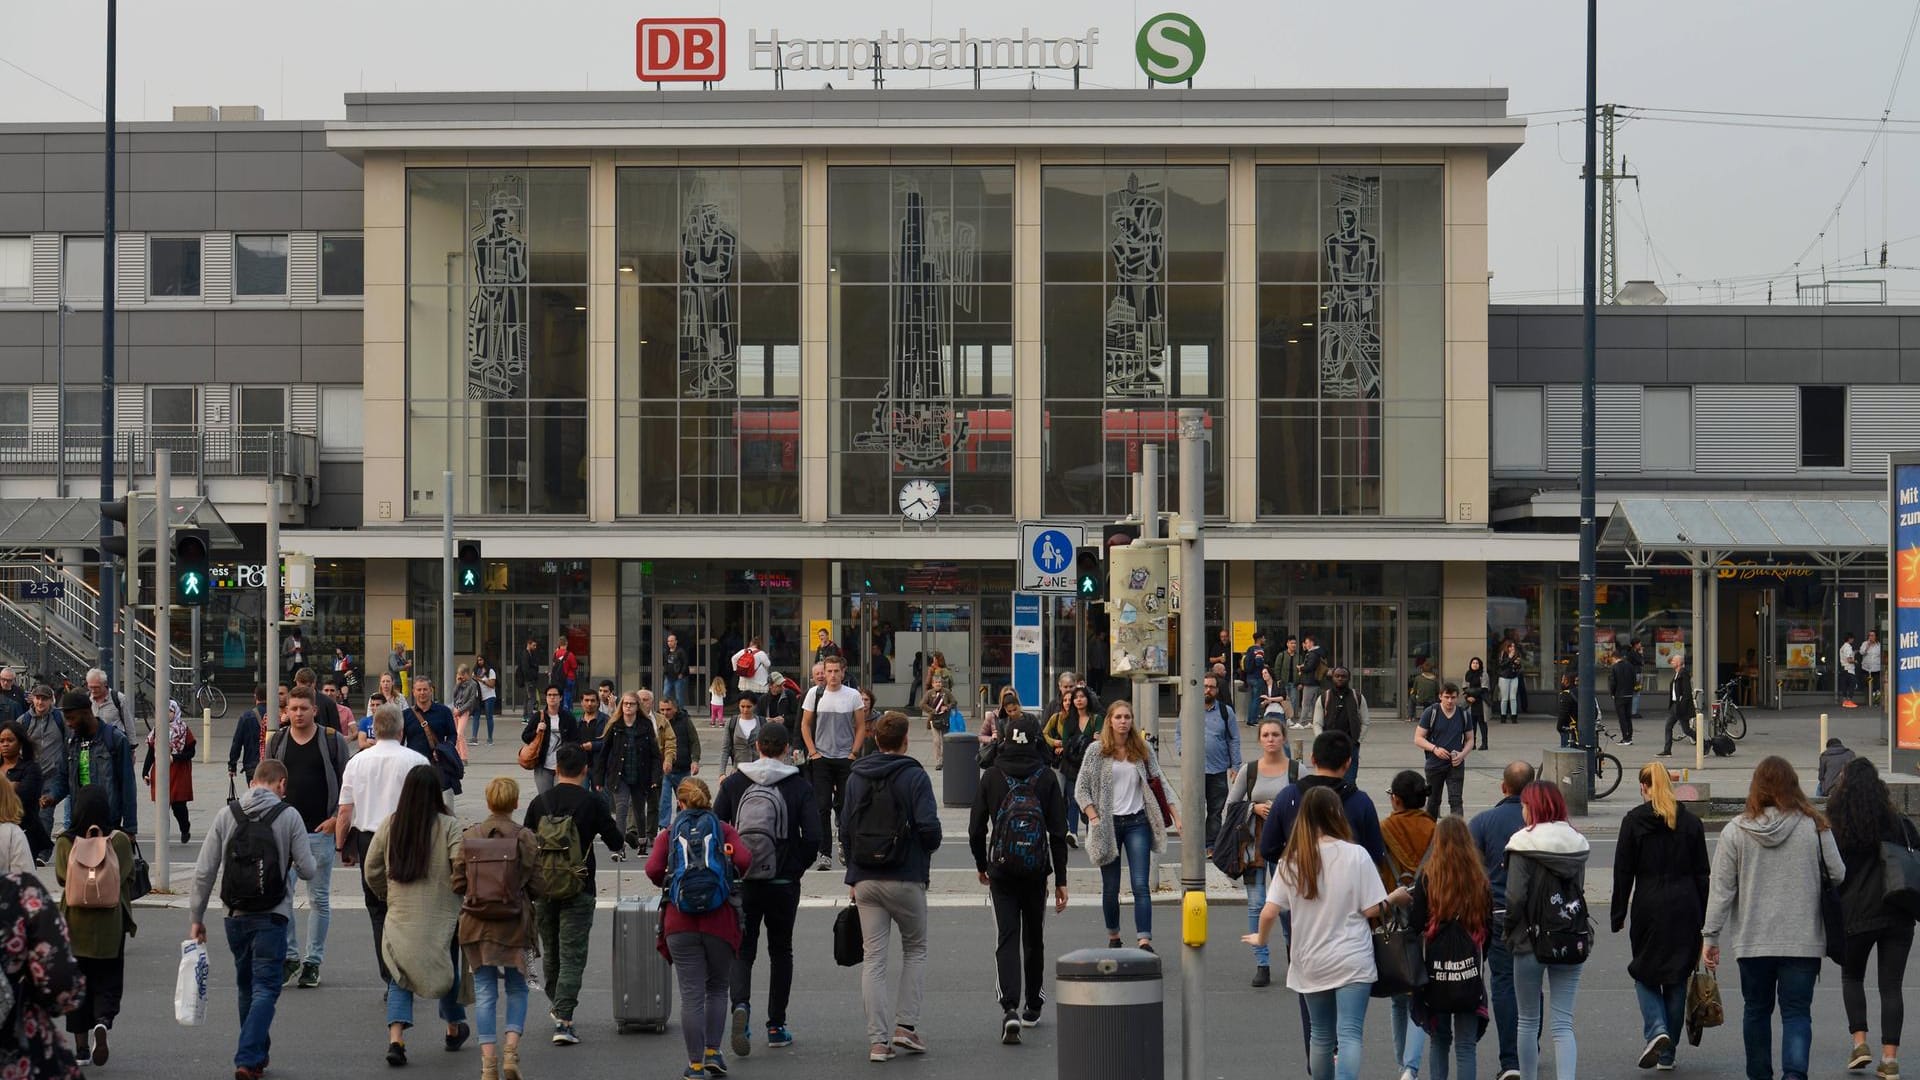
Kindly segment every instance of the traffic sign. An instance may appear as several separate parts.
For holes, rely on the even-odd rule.
[[[60,580],[45,580],[41,581],[24,581],[19,584],[19,598],[23,601],[35,601],[61,599],[65,597],[66,583]]]
[[[1021,524],[1019,592],[1074,595],[1079,585],[1075,571],[1076,552],[1084,543],[1086,533],[1082,524],[1028,523]]]

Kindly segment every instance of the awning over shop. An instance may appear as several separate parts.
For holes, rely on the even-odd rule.
[[[0,549],[31,549],[90,548],[99,545],[100,503],[92,498],[35,498],[31,499],[0,499]],[[240,550],[243,545],[209,499],[197,497],[171,499],[168,504],[168,522],[173,525],[189,525],[207,530],[210,544],[216,549]],[[154,532],[152,498],[136,498],[132,528],[142,547],[151,548]]]
[[[1743,498],[1625,497],[1617,500],[1600,539],[1600,548],[1624,551],[1633,563],[1643,566],[1659,555],[1711,556],[1710,561],[1742,553],[1779,552],[1805,553],[1820,564],[1842,565],[1864,554],[1885,550],[1889,533],[1888,505],[1884,500],[1753,496]]]

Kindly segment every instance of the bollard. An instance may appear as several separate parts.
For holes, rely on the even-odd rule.
[[[971,807],[978,788],[980,770],[977,763],[980,736],[973,732],[951,732],[944,735],[942,794],[942,805],[949,807]]]
[[[1586,766],[1586,750],[1577,748],[1546,750],[1541,779],[1557,785],[1566,803],[1569,815],[1585,815],[1588,811],[1590,784]]]
[[[1056,1077],[1060,1080],[1163,1080],[1165,1073],[1164,1046],[1164,993],[1160,957],[1140,949],[1081,949],[1057,958],[1055,993],[1058,1022]]]
[[[214,747],[211,731],[212,714],[210,708],[203,708],[203,733],[201,744],[204,759],[210,762],[217,759],[217,753]]]

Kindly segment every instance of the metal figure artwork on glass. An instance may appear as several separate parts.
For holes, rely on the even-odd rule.
[[[877,398],[870,430],[854,435],[855,450],[888,450],[895,466],[902,471],[944,470],[967,429],[966,417],[954,407],[947,367],[950,361],[953,309],[970,310],[977,280],[978,244],[973,225],[957,222],[949,211],[929,209],[925,196],[912,181],[904,181],[897,193],[899,212],[889,335],[890,379]]]
[[[738,241],[728,213],[706,193],[696,193],[684,216],[681,234],[682,283],[680,288],[679,359],[684,398],[711,398],[733,396],[736,385],[739,327],[735,314],[734,280]]]
[[[1380,178],[1347,175],[1332,177],[1334,229],[1322,239],[1328,286],[1321,295],[1318,368],[1323,398],[1379,399],[1382,388],[1382,344],[1380,298],[1382,267],[1379,239],[1369,227],[1379,220]]]
[[[1167,393],[1167,330],[1164,275],[1166,248],[1164,192],[1159,184],[1141,185],[1137,174],[1129,174],[1125,189],[1111,194],[1110,245],[1115,281],[1103,318],[1103,373],[1107,397],[1162,397]]]
[[[530,269],[527,242],[519,219],[523,200],[509,188],[498,188],[490,194],[485,221],[470,230],[469,246],[474,292],[467,308],[466,345],[467,397],[474,399],[501,399],[523,396],[529,358],[528,287]],[[508,177],[507,183],[516,183],[518,178]]]

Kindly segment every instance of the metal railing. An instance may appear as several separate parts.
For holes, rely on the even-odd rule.
[[[14,559],[0,563],[0,597],[24,610],[35,604],[46,605],[48,638],[58,641],[77,655],[87,658],[80,671],[92,666],[97,629],[98,591],[88,582],[47,557]],[[137,620],[125,641],[137,677],[150,684],[155,665],[155,634],[150,624]],[[62,596],[21,603],[21,586],[27,582],[61,582],[65,587]],[[172,682],[176,685],[190,684],[193,670],[189,653],[176,646],[169,649]]]
[[[196,425],[151,425],[115,434],[116,471],[123,471],[130,460],[136,476],[152,476],[155,450],[171,450],[175,477],[264,477],[312,480],[317,475],[318,453],[316,436],[280,428],[209,428]],[[18,425],[0,425],[0,470],[16,475],[55,475],[61,468],[59,441],[54,431]],[[65,441],[65,467],[71,474],[84,475],[101,460],[99,426],[69,424]]]

